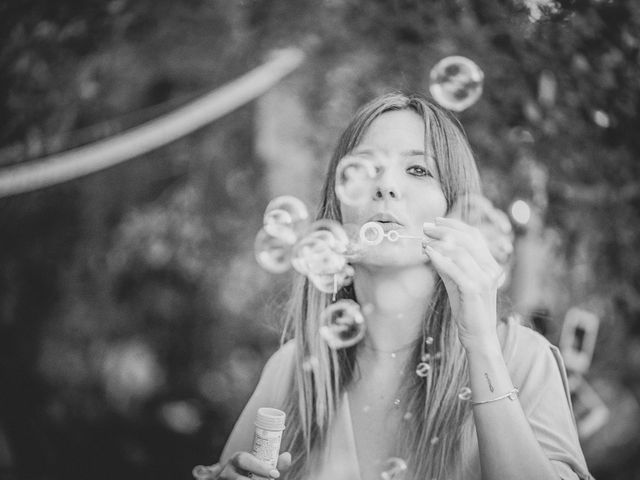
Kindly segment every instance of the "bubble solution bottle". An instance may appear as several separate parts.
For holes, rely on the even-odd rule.
[[[274,470],[277,466],[277,462],[279,454],[282,435],[285,425],[285,413],[280,410],[273,408],[264,407],[258,409],[255,424],[255,433],[252,454],[262,461],[266,462]],[[270,480],[267,478],[253,474],[252,478],[258,480]]]

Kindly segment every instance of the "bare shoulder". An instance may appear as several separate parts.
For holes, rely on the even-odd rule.
[[[287,342],[278,349],[269,359],[264,366],[260,380],[257,386],[238,419],[223,451],[221,458],[222,463],[226,462],[234,452],[243,451],[250,451],[252,444],[255,427],[254,423],[258,409],[264,407],[283,409],[290,391],[290,381],[295,359],[296,348],[294,342]]]
[[[285,373],[289,373],[294,366],[296,354],[296,346],[294,340],[289,340],[280,347],[269,359],[265,365],[263,375],[267,374],[274,375],[281,375]]]
[[[289,389],[296,359],[296,349],[295,342],[292,339],[284,344],[269,358],[264,367],[258,388],[262,391],[266,391],[268,396],[278,403],[284,402],[284,395]]]

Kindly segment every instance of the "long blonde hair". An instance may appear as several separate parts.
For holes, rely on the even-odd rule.
[[[409,466],[410,478],[430,479],[452,474],[461,454],[462,436],[470,434],[472,427],[468,402],[461,402],[458,397],[460,389],[468,384],[466,357],[457,336],[456,324],[452,320],[448,298],[442,282],[438,279],[429,309],[424,321],[424,329],[434,340],[433,347],[442,354],[440,360],[433,364],[431,382],[412,374],[400,393],[411,414],[403,431],[401,453]],[[356,347],[337,350],[330,350],[320,336],[318,320],[321,312],[331,303],[331,296],[320,292],[301,276],[294,287],[283,335],[283,342],[293,337],[296,348],[295,370],[292,377],[292,393],[285,408],[289,420],[282,446],[292,453],[293,463],[288,479],[303,479],[312,467],[313,452],[323,450],[343,392],[353,378],[356,359]],[[362,107],[342,134],[329,166],[324,186],[318,217],[341,221],[340,205],[335,193],[334,180],[338,161],[358,145],[364,133],[375,119],[387,111],[400,110],[414,111],[425,121],[425,148],[435,159],[442,190],[449,210],[460,204],[463,220],[468,214],[467,198],[479,191],[479,178],[476,165],[462,128],[453,116],[420,95],[410,95],[394,92],[377,98]],[[353,287],[344,287],[338,293],[338,298],[355,298]],[[409,362],[419,363],[421,346],[417,345]],[[310,358],[314,359],[314,368],[308,368]]]

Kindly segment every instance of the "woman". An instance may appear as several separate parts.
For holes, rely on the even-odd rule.
[[[408,467],[403,479],[590,479],[579,444],[566,386],[566,377],[558,352],[543,337],[513,321],[498,321],[496,297],[501,271],[478,230],[469,225],[469,199],[480,190],[475,162],[462,130],[450,115],[420,96],[394,93],[375,99],[360,110],[341,137],[327,174],[319,216],[358,226],[373,221],[406,237],[395,242],[385,241],[351,260],[355,273],[352,286],[341,288],[337,298],[351,298],[366,307],[366,337],[353,347],[331,350],[318,333],[320,312],[334,300],[302,278],[294,293],[283,340],[291,338],[267,363],[258,386],[234,428],[218,464],[209,469],[210,478],[243,479],[252,473],[276,478],[283,472],[290,479],[378,479],[392,457],[404,459]],[[346,154],[377,162],[380,172],[374,194],[360,207],[343,204],[336,196],[334,179],[338,163]],[[256,410],[264,405],[283,409],[287,414],[287,426],[283,440],[278,470],[271,471],[250,454]],[[416,374],[416,365],[427,362],[420,375]]]

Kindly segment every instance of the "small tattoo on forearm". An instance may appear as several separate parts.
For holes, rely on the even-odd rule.
[[[487,373],[484,374],[484,375],[488,383],[489,388],[492,393],[494,390],[494,388],[489,377]]]

